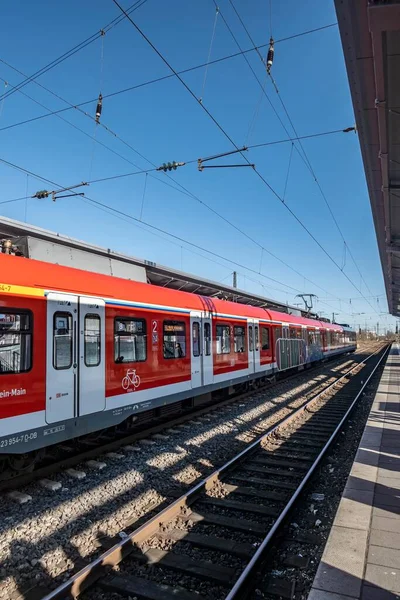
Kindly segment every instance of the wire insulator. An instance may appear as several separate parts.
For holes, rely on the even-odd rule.
[[[272,37],[270,39],[270,43],[268,52],[267,57],[267,73],[270,74],[271,68],[273,63],[274,55],[274,41]]]
[[[102,95],[100,92],[98,99],[98,101],[96,109],[96,114],[95,119],[97,124],[99,124],[102,110]]]

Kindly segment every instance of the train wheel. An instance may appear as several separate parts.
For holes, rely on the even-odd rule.
[[[9,455],[8,460],[8,464],[11,469],[16,472],[32,472],[39,457],[39,453],[33,452],[31,453],[20,454],[14,455]]]

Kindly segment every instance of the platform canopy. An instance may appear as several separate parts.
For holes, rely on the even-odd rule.
[[[0,252],[1,244],[10,240],[23,256],[30,258],[137,281],[145,282],[165,287],[260,307],[271,308],[279,311],[297,315],[306,315],[299,308],[291,306],[226,285],[205,279],[194,275],[169,268],[147,260],[137,258],[119,253],[107,248],[98,247],[76,239],[3,217],[0,217]]]
[[[335,0],[336,10],[351,93],[374,221],[387,296],[389,311],[396,316],[400,316],[400,2],[396,0]]]

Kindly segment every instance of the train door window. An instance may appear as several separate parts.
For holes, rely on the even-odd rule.
[[[266,351],[264,350],[269,350],[270,346],[269,333],[269,329],[266,327],[261,326],[261,350]]]
[[[192,340],[193,356],[196,357],[200,356],[200,325],[197,321],[192,323]]]
[[[254,348],[253,333],[253,326],[250,325],[248,329],[249,333],[249,351],[252,352],[253,352]]]
[[[116,363],[121,363],[142,362],[147,360],[147,345],[146,322],[144,319],[138,319],[117,317],[114,322],[114,357]]]
[[[216,325],[216,354],[229,354],[231,345],[230,336],[230,326],[220,325]]]
[[[258,351],[259,349],[259,328],[256,324],[255,329],[255,350]]]
[[[234,329],[234,351],[237,353],[245,352],[246,347],[245,338],[245,328],[242,326],[235,326]]]
[[[309,345],[310,345],[314,344],[315,340],[314,332],[310,331],[308,333],[308,341]]]
[[[73,351],[73,321],[71,313],[63,312],[57,312],[54,314],[53,325],[53,365],[56,370],[70,369],[72,365]]]
[[[294,328],[290,328],[290,339],[295,339],[297,338],[296,329]]]
[[[163,354],[165,359],[178,359],[186,357],[186,330],[185,323],[180,321],[164,321],[163,326]]]
[[[206,322],[208,323],[204,323],[204,352],[207,357],[211,354],[211,328],[210,323]]]
[[[32,316],[30,312],[2,312],[0,314],[0,374],[14,374],[29,371],[32,365]]]
[[[95,367],[100,365],[101,357],[101,321],[99,316],[95,314],[86,314],[84,320],[84,358],[85,366],[90,367]]]
[[[277,341],[282,338],[282,329],[281,327],[277,327],[275,328],[274,329],[274,337],[275,345]]]

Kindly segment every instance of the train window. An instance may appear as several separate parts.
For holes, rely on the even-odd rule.
[[[0,313],[0,374],[13,374],[25,372],[30,370],[32,365],[32,316],[30,312],[13,311],[1,312]]]
[[[165,359],[171,359],[182,358],[186,356],[186,331],[184,322],[176,321],[164,321],[163,326],[163,354]]]
[[[230,339],[230,326],[218,325],[216,327],[216,354],[230,354],[230,348],[231,344]]]
[[[212,355],[211,354],[211,328],[210,323],[204,323],[204,352],[206,356]]]
[[[72,314],[67,312],[55,312],[53,320],[53,367],[57,370],[69,369],[72,365],[73,351],[73,323]]]
[[[297,337],[296,329],[294,328],[290,328],[289,332],[291,340],[292,339],[296,339]]]
[[[310,331],[308,333],[308,341],[309,345],[310,345],[314,344],[315,340],[314,332]]]
[[[245,352],[246,348],[245,333],[245,328],[242,326],[235,326],[234,329],[234,350],[236,353],[240,353]]]
[[[253,332],[253,328],[251,325],[248,327],[249,337],[249,351],[251,351],[251,353],[254,349]]]
[[[259,349],[259,327],[257,326],[255,326],[255,350],[258,351]]]
[[[147,338],[146,321],[143,319],[123,318],[117,317],[114,322],[114,355],[116,363],[121,363],[142,362],[147,360]]]
[[[193,322],[192,329],[192,336],[193,352],[193,356],[196,357],[200,356],[200,326],[199,322]]]
[[[86,367],[95,367],[100,365],[101,357],[101,321],[99,316],[95,314],[86,314],[84,320],[84,362]]]
[[[269,350],[270,346],[269,335],[269,329],[266,327],[261,326],[261,349],[265,351],[265,350]]]

